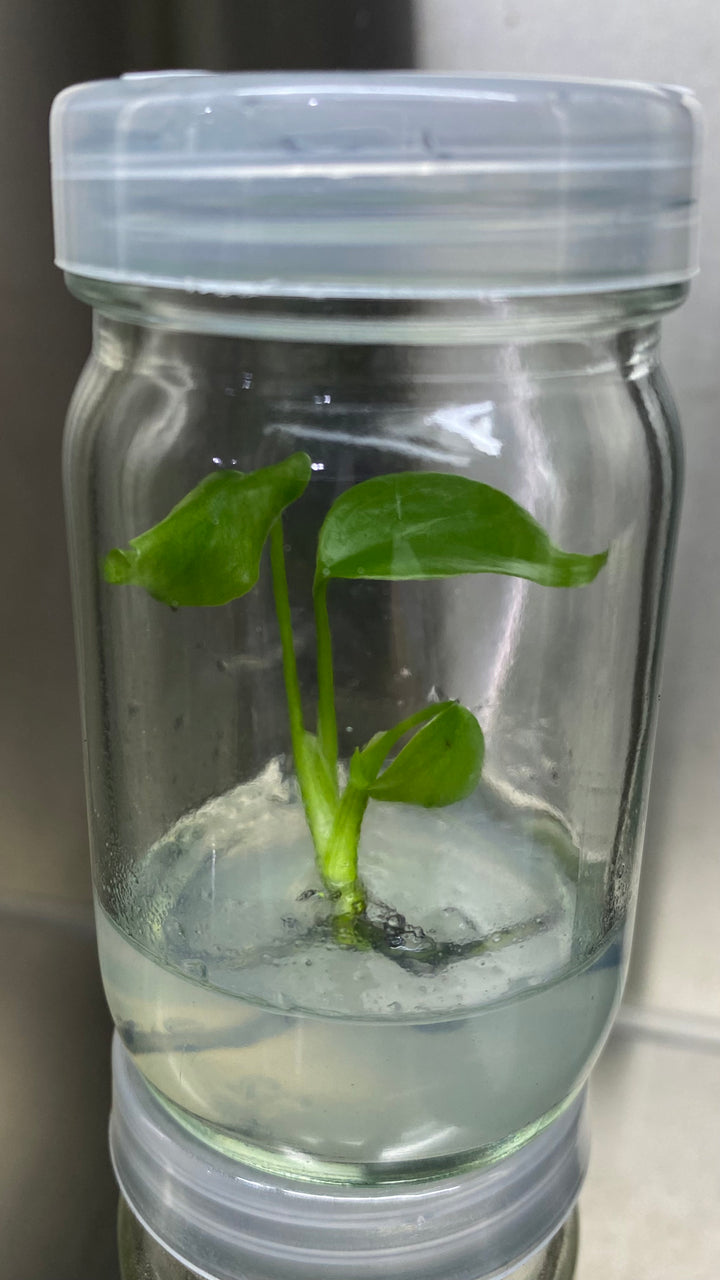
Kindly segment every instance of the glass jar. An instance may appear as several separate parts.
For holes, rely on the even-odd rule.
[[[569,1104],[588,1074],[617,1007],[628,955],[654,727],[661,632],[678,500],[678,428],[657,355],[659,317],[683,300],[692,266],[694,106],[680,91],[607,84],[414,77],[155,77],[79,87],[60,96],[52,125],[58,260],[74,293],[95,309],[93,351],[69,412],[65,458],[100,957],[108,1000],[122,1040],[165,1103],[216,1145],[265,1170],[356,1183],[425,1178],[493,1160],[520,1146]]]

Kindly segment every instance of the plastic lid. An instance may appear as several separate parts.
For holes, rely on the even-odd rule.
[[[66,271],[95,279],[224,295],[417,298],[531,295],[651,287],[685,280],[694,272],[698,151],[698,105],[685,90],[623,83],[411,74],[212,74],[181,72],[137,75],[77,86],[61,92],[52,109],[51,135],[57,264]]]
[[[487,1169],[426,1183],[368,1188],[301,1182],[268,1175],[245,1166],[202,1142],[185,1128],[159,1101],[116,1036],[113,1052],[114,1091],[110,1133],[113,1162],[121,1190],[139,1221],[166,1249],[188,1267],[215,1280],[477,1280],[505,1275],[554,1236],[575,1204],[588,1163],[582,1097],[526,1146]]]

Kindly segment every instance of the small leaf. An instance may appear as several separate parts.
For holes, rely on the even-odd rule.
[[[426,723],[447,708],[456,705],[452,700],[439,703],[433,703],[401,721],[389,730],[376,732],[362,750],[356,750],[351,758],[350,771],[350,779],[359,789],[367,791],[374,782],[388,755],[397,742],[411,730]]]
[[[407,720],[384,734],[376,735],[364,750],[355,754],[351,763],[350,781],[377,801],[409,803],[429,807],[445,806],[464,798],[473,791],[480,777],[484,754],[484,741],[482,731],[474,715],[458,703],[448,702],[427,707],[410,719],[417,723],[424,719],[424,723],[385,769],[373,777],[389,750],[410,726]]]
[[[412,472],[377,477],[354,486],[341,495],[331,507],[320,532],[317,565],[317,581],[333,578],[398,580],[435,578],[483,572],[505,574],[525,578],[544,586],[573,587],[591,582],[607,561],[607,552],[589,556],[566,553],[556,548],[532,516],[501,491],[465,477],[435,473]]]
[[[220,606],[247,593],[257,581],[262,550],[271,528],[284,509],[303,494],[311,475],[310,461],[306,453],[296,453],[279,463],[248,474],[233,470],[216,471],[204,479],[157,525],[130,541],[127,550],[113,549],[105,559],[104,572],[107,582],[143,586],[155,599],[172,606]]]

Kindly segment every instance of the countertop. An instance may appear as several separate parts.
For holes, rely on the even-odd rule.
[[[576,1280],[717,1280],[720,1275],[720,1024],[710,1019],[687,1019],[625,1008],[593,1074],[590,1091],[591,1151],[590,1170],[580,1203],[581,1251]]]
[[[119,1280],[114,1242],[117,1195],[107,1154],[110,1024],[99,980],[92,923],[87,911],[27,900],[0,910],[0,956],[3,978],[0,993],[0,1280]],[[720,1026],[711,1021],[686,1020],[625,1008],[596,1070],[591,1085],[592,1155],[590,1173],[581,1200],[581,1254],[576,1280],[717,1280],[720,1275]]]

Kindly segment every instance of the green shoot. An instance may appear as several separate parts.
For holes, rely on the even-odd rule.
[[[282,462],[247,475],[233,470],[217,471],[202,481],[157,525],[107,555],[103,569],[108,583],[140,586],[156,599],[173,607],[221,606],[248,593],[258,579],[263,548],[269,538],[271,574],[279,629],[294,765],[320,874],[335,907],[335,936],[344,945],[364,945],[358,925],[368,906],[358,866],[361,826],[370,800],[434,807],[448,806],[472,793],[481,775],[484,753],[484,735],[473,713],[454,701],[425,706],[389,730],[378,733],[351,758],[345,784],[340,779],[328,591],[333,579],[418,580],[479,573],[499,573],[524,578],[544,586],[567,588],[591,583],[607,561],[607,551],[590,557],[557,550],[535,520],[503,492],[464,477],[431,473],[403,473],[370,479],[345,491],[331,507],[320,530],[313,593],[316,630],[318,698],[316,734],[305,728],[296,662],[283,540],[282,511],[303,495],[311,476],[310,459],[298,452]]]

